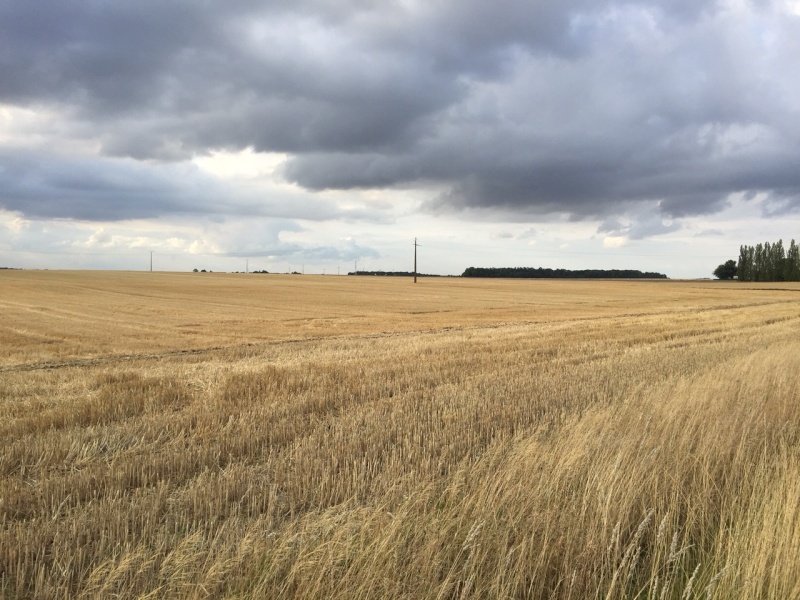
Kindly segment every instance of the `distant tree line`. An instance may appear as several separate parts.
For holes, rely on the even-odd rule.
[[[381,276],[404,277],[413,277],[415,273],[406,271],[364,271],[360,270],[356,272],[348,272],[348,275],[369,276]],[[417,277],[441,277],[441,275],[417,273]]]
[[[800,249],[793,239],[787,251],[781,239],[774,243],[767,242],[753,246],[741,246],[736,273],[740,281],[754,282],[800,281]]]
[[[643,278],[652,279],[667,279],[666,275],[654,272],[642,272],[638,270],[616,270],[592,269],[576,270],[524,267],[483,268],[469,267],[463,272],[462,277],[526,278],[608,278],[631,279]]]

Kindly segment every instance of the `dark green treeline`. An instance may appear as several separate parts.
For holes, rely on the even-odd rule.
[[[787,251],[781,239],[772,244],[768,242],[754,246],[741,246],[737,270],[739,281],[761,282],[782,281],[800,281],[800,249],[793,239]]]
[[[636,270],[604,270],[596,269],[574,270],[543,268],[510,267],[502,268],[487,268],[469,267],[463,272],[462,277],[524,278],[624,278],[628,279],[635,278],[653,278],[666,279],[666,275],[654,272],[643,272]]]

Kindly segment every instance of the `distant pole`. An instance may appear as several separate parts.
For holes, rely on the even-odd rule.
[[[358,272],[357,265],[357,260],[355,260],[355,274],[356,276]]]
[[[154,271],[153,270],[153,251],[151,251],[150,254],[150,272]]]
[[[415,236],[414,245],[414,277],[413,282],[417,284],[417,249],[419,245],[417,242],[417,238]]]
[[[340,267],[337,266],[337,276],[340,275]]]
[[[246,274],[249,274],[249,259],[246,259]]]

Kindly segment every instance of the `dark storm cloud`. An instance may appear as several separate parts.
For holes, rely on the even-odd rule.
[[[202,172],[193,165],[180,164],[149,165],[126,159],[74,159],[22,152],[10,153],[0,151],[0,207],[36,218],[74,219],[90,221],[109,221],[153,218],[163,215],[203,215],[223,217],[231,214],[315,220],[338,218],[344,219],[378,221],[382,216],[364,209],[341,209],[331,203],[301,195],[273,193],[269,198],[225,184]]]
[[[169,181],[152,172],[157,162],[177,162],[216,149],[289,152],[283,176],[311,190],[415,186],[447,191],[431,193],[428,210],[449,212],[467,208],[495,208],[527,214],[566,212],[574,218],[601,217],[646,204],[667,220],[722,210],[733,192],[768,194],[767,215],[795,210],[800,192],[800,121],[799,19],[775,0],[728,6],[724,1],[590,0],[404,2],[314,0],[210,3],[185,0],[125,2],[42,0],[35,2],[0,1],[0,102],[58,112],[72,137],[97,141],[103,155],[141,160],[139,167],[121,171],[112,160],[85,161],[62,173],[57,166],[4,160],[0,205],[30,214],[97,219],[144,217],[184,210],[225,212],[224,203],[189,173]],[[227,210],[242,210],[235,200]]]
[[[169,213],[196,210],[193,206],[209,209],[211,190],[199,181],[193,184],[191,178],[177,177],[180,169],[172,169],[171,177],[155,174],[152,169],[130,162],[103,161],[100,165],[94,160],[44,158],[39,155],[1,153],[0,162],[0,202],[6,209],[18,211],[36,218],[73,218],[83,220],[109,220],[147,218]]]
[[[794,213],[795,214],[800,213],[800,193],[796,190],[774,190],[769,193],[763,204],[763,211],[766,217],[778,217]]]

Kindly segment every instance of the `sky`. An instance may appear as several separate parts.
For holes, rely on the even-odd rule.
[[[187,271],[194,269],[342,274],[355,270],[413,270],[414,239],[418,239],[418,271],[455,276],[468,267],[619,268],[661,272],[673,278],[709,277],[718,264],[738,257],[739,245],[800,238],[800,0],[229,0],[223,3],[203,0],[0,0],[0,266],[19,268],[150,270]]]

